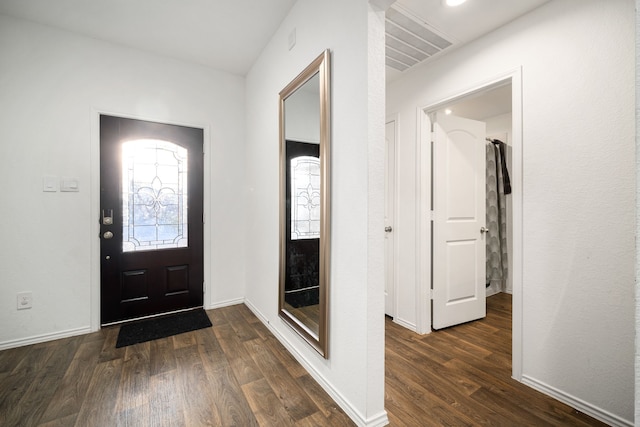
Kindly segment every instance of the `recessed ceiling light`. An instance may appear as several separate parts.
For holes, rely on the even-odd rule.
[[[466,2],[466,0],[446,0],[444,1],[445,5],[452,7],[458,6]]]

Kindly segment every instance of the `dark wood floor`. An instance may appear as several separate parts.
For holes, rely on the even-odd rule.
[[[498,294],[487,299],[487,317],[481,320],[434,332],[424,336],[417,335],[393,323],[389,318],[386,322],[386,374],[385,405],[392,426],[473,426],[477,425],[500,426],[604,426],[606,425],[518,382],[511,378],[511,296],[507,294]]]
[[[0,352],[0,426],[171,426],[354,426],[352,422],[244,304],[208,311],[213,327],[119,349],[115,347],[119,327],[106,328],[93,334],[8,350]]]
[[[249,426],[351,426],[355,425],[244,305],[207,311],[214,327],[115,350],[118,327],[107,328],[95,333],[0,352],[0,426]],[[386,325],[386,380],[385,403],[392,426],[491,425],[495,426],[554,425],[604,425],[510,379],[511,301],[502,296],[490,298],[487,319],[421,337],[388,321]]]

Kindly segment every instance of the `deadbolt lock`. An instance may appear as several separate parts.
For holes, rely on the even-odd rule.
[[[113,223],[113,209],[108,209],[110,210],[106,210],[107,212],[105,215],[105,210],[102,210],[102,224],[105,225],[112,225]]]

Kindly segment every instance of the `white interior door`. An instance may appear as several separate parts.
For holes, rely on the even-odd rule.
[[[385,185],[385,314],[390,316],[395,317],[395,248],[394,230],[395,196],[395,168],[396,160],[395,121],[391,121],[386,124]]]
[[[438,113],[434,122],[433,195],[434,199],[433,228],[433,268],[432,325],[435,330],[481,318],[486,316],[485,271],[486,252],[484,235],[485,219],[485,137],[486,123]]]

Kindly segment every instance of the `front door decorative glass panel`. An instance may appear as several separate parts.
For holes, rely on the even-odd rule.
[[[188,162],[186,149],[169,141],[143,139],[125,142],[122,146],[122,152],[123,252],[188,247],[187,166]]]

